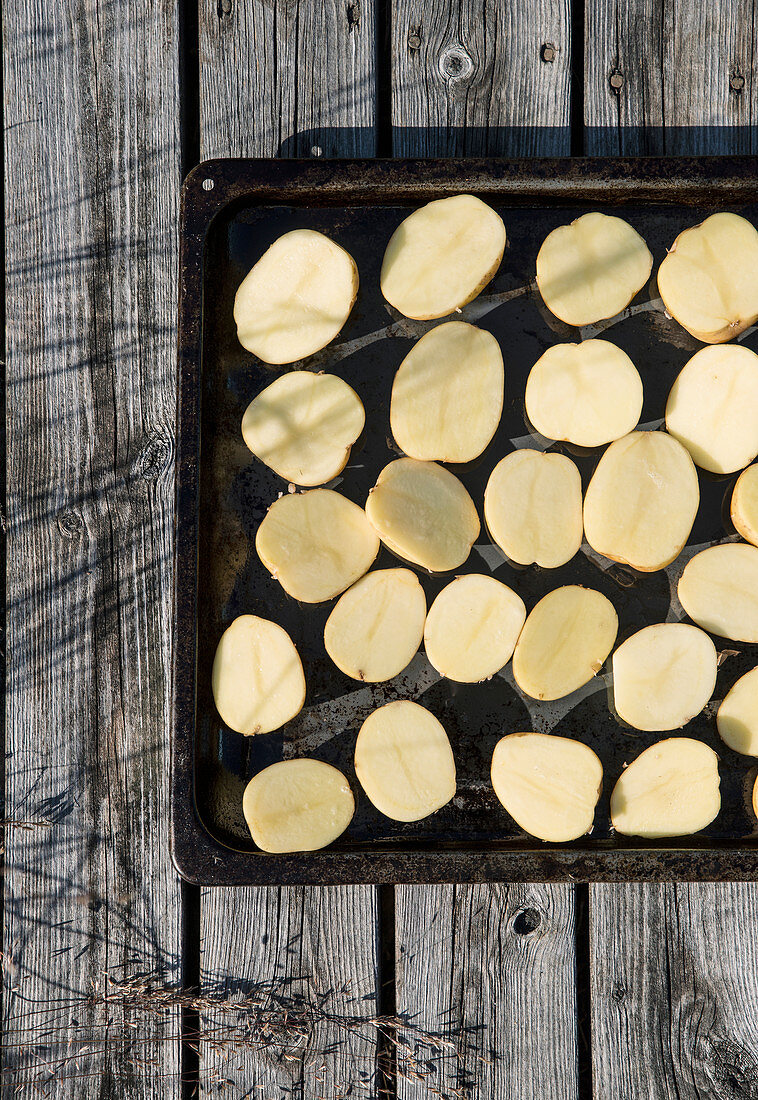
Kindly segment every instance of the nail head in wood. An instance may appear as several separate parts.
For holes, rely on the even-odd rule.
[[[549,63],[554,62],[557,51],[554,45],[550,43],[544,43],[541,48],[540,54],[542,62]]]
[[[730,76],[730,86],[731,90],[737,93],[741,93],[744,88],[745,83],[745,79],[743,75],[737,71]]]
[[[407,44],[409,49],[415,51],[419,50],[421,45],[421,26],[409,27]]]
[[[609,82],[612,89],[618,94],[624,82],[624,76],[617,68],[610,73]]]

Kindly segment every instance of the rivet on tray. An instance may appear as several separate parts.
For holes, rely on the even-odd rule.
[[[215,184],[213,179],[207,178],[202,181],[202,186],[205,191],[210,191],[214,188]]]

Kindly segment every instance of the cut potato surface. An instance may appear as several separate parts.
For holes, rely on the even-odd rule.
[[[557,317],[572,326],[583,326],[614,316],[625,308],[647,281],[652,268],[652,256],[641,236],[623,219],[593,211],[552,231],[542,244],[537,259],[537,285],[547,307]]]
[[[469,462],[482,453],[497,429],[502,411],[504,384],[503,359],[497,340],[489,333],[470,324],[454,321],[439,325],[420,338],[400,365],[393,384],[390,411],[391,428],[396,444],[411,458],[460,463]]]
[[[330,489],[314,489],[307,492],[283,496],[273,503],[257,531],[255,543],[260,560],[273,576],[292,597],[306,603],[315,603],[330,599],[342,592],[367,572],[378,552],[379,540],[363,509]]]
[[[717,726],[719,734],[726,745],[735,751],[747,755],[758,756],[758,668],[755,668],[736,681],[722,702],[717,714]]]
[[[524,448],[514,451],[499,462],[491,474],[486,487],[484,501],[485,522],[492,539],[512,561],[524,565],[535,563],[546,568],[555,568],[571,560],[581,546],[583,529],[581,477],[575,464],[564,455]]]
[[[747,544],[731,543],[710,547],[695,555],[686,565],[678,584],[679,599],[688,616],[702,628],[716,635],[737,641],[758,642],[758,548]]]
[[[471,301],[493,277],[501,262],[506,242],[505,228],[498,214],[478,198],[470,195],[459,195],[431,202],[408,216],[393,233],[384,255],[381,273],[381,291],[387,301],[408,318],[429,319],[446,316]]]
[[[638,570],[648,572],[664,568],[676,558],[686,543],[693,525],[699,505],[699,488],[696,470],[688,451],[676,440],[662,432],[633,432],[612,443],[600,459],[586,492],[584,504],[584,528],[587,540],[594,550],[612,560],[627,564]]]
[[[434,572],[443,572],[456,568],[465,562],[480,531],[478,514],[469,494],[459,479],[442,467],[434,463],[402,458],[392,462],[382,470],[366,504],[366,515],[383,542],[403,559]]]
[[[340,836],[350,823],[354,813],[354,798],[347,779],[339,770],[321,761],[305,758],[281,761],[266,767],[249,782],[243,795],[243,812],[253,840],[261,850],[271,853],[312,851],[326,847]]]
[[[718,758],[715,752],[703,742],[684,737],[667,738],[647,748],[622,772],[611,795],[611,817],[613,826],[619,833],[651,839],[695,833],[704,828],[714,820],[720,809]]]
[[[712,215],[703,222],[682,232],[676,239],[658,271],[658,288],[668,313],[696,338],[706,343],[719,343],[733,339],[758,319],[758,233],[750,222],[735,214],[725,212]]]
[[[438,594],[429,611],[424,630],[424,644],[428,660],[441,675],[458,682],[473,683],[488,679],[503,667],[511,657],[526,616],[525,606],[521,598],[511,589],[493,577],[479,574],[469,574],[455,579]]]
[[[302,229],[289,232],[277,239],[246,276],[236,292],[234,314],[240,344],[266,363],[277,365],[295,362],[323,348],[337,336],[349,316],[358,292],[358,271],[352,257],[340,246],[319,232]]]
[[[538,432],[550,439],[563,440],[582,447],[598,447],[619,438],[632,431],[638,423],[643,403],[643,387],[640,375],[628,355],[612,343],[599,339],[591,339],[577,344],[559,344],[548,348],[530,371],[525,392],[525,409],[530,422]]]
[[[533,733],[515,733],[503,737],[497,744],[492,757],[491,778],[495,793],[507,812],[525,832],[549,842],[568,842],[586,834],[592,827],[596,805],[601,791],[603,771],[599,758],[589,747],[577,741],[558,736]]]
[[[334,662],[348,677],[367,682],[381,682],[398,675],[408,664],[419,648],[423,634],[426,614],[426,601],[423,589],[414,573],[407,569],[396,568],[369,572],[342,595],[329,616],[324,631],[325,649]]]
[[[355,755],[356,775],[370,801],[385,816],[397,821],[416,821],[428,816],[449,802],[456,792],[456,772],[452,750],[446,733],[440,722],[425,708],[412,701],[400,700],[385,705],[373,712],[363,723],[356,742]]]
[[[738,478],[733,491],[731,503],[731,518],[736,529],[743,538],[754,545],[758,546],[758,464],[754,464],[745,469]]]
[[[594,590],[571,585],[553,590],[540,600],[528,616],[515,648],[513,658],[513,672],[516,683],[525,694],[540,700],[552,700],[564,697],[582,686],[594,677],[603,665],[615,642],[618,620],[614,607],[605,596]]]
[[[717,653],[712,640],[699,628],[684,623],[663,623],[645,627],[626,640],[615,652],[612,658],[614,702],[619,716],[631,726],[644,731],[667,731],[681,728],[704,708],[715,688],[717,672]]]

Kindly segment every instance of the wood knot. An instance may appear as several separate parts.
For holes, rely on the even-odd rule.
[[[613,984],[610,996],[613,1001],[618,1005],[621,1005],[624,1001],[627,995],[627,990],[623,983],[618,981]]]
[[[220,19],[227,17],[232,14],[232,0],[218,0],[217,9],[217,17]]]
[[[745,78],[741,73],[738,68],[734,68],[730,77],[730,87],[731,91],[737,94],[741,94],[745,85]]]
[[[555,46],[551,43],[545,43],[541,46],[540,53],[541,60],[546,63],[553,63],[556,57],[557,53]]]
[[[422,26],[410,26],[408,30],[407,46],[409,50],[416,51],[420,49],[422,40],[421,35]]]
[[[451,82],[468,78],[473,72],[474,68],[473,60],[462,45],[454,45],[446,49],[440,57],[438,65],[441,75]]]
[[[57,514],[56,520],[59,532],[62,538],[72,541],[80,537],[84,529],[84,521],[79,511],[70,507]]]
[[[132,468],[133,475],[139,479],[149,481],[156,481],[167,468],[171,460],[172,444],[168,435],[161,431],[156,431],[150,435],[142,449],[135,459]]]
[[[619,69],[615,69],[611,71],[609,78],[609,83],[612,90],[617,94],[619,94],[620,90],[623,85],[624,81],[623,75]]]
[[[349,31],[352,31],[358,28],[360,23],[360,9],[359,0],[348,0],[346,7],[346,14]]]
[[[541,922],[541,915],[536,909],[529,907],[521,910],[517,913],[513,921],[513,929],[516,934],[520,936],[528,935],[535,931],[539,926]]]

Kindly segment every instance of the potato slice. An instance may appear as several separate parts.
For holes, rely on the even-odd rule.
[[[255,543],[260,560],[288,594],[305,603],[315,603],[330,599],[341,593],[368,571],[378,552],[379,540],[363,509],[331,489],[315,489],[302,493],[284,495],[273,503],[257,531]]]
[[[735,485],[732,496],[730,509],[732,521],[736,529],[743,538],[754,545],[758,546],[758,463],[750,466],[741,473]]]
[[[581,477],[575,464],[564,455],[523,448],[510,453],[496,465],[487,483],[484,500],[485,521],[492,539],[512,561],[525,565],[535,563],[546,568],[558,567],[571,560],[581,546],[583,529]]]
[[[367,682],[381,682],[396,676],[406,667],[420,646],[426,615],[426,597],[417,577],[408,569],[397,568],[373,571],[363,577],[341,596],[326,622],[324,637],[326,651],[339,669],[352,678]]]
[[[471,195],[459,195],[431,202],[413,212],[395,230],[386,248],[381,271],[381,291],[387,301],[407,317],[424,320],[446,316],[474,299],[494,275],[501,262],[506,242],[505,228],[499,215],[481,200]]]
[[[623,642],[614,653],[612,661],[614,699],[616,710],[622,720],[637,729],[645,731],[667,731],[680,728],[701,711],[711,697],[716,684],[717,656],[715,647],[708,635],[698,628],[684,623],[660,623],[643,628]]]
[[[700,831],[713,821],[719,812],[721,804],[717,754],[704,742],[684,737],[676,737],[663,740],[645,749],[622,773],[613,790],[610,803],[612,824],[618,833],[650,839],[688,835]]]
[[[268,364],[278,365],[297,361],[322,349],[336,337],[347,320],[357,296],[359,280],[355,262],[346,250],[319,232],[302,229],[286,233],[275,241],[253,267],[237,290],[234,306],[234,316],[241,345]]]
[[[497,743],[492,757],[491,778],[496,796],[513,819],[526,832],[548,842],[567,842],[578,838],[590,831],[602,786],[603,770],[601,762],[592,749],[580,742],[559,736],[534,733],[514,733],[504,737]]]
[[[547,308],[560,319],[572,326],[583,326],[614,316],[624,309],[645,284],[651,272],[653,259],[643,238],[623,219],[593,211],[552,231],[542,244],[537,259],[537,285]]]
[[[526,616],[524,602],[514,591],[490,575],[468,574],[455,579],[438,594],[429,611],[424,630],[424,644],[428,660],[441,675],[458,682],[473,683],[488,679],[505,666],[511,656]]]
[[[242,435],[249,450],[281,477],[298,485],[309,486],[322,484],[337,476],[347,463],[352,446],[363,430],[365,415],[362,403],[353,389],[338,376],[293,370],[270,383],[249,405],[242,420]]]
[[[627,564],[640,571],[651,572],[664,568],[676,558],[686,543],[693,525],[699,505],[699,488],[696,470],[687,450],[676,440],[662,432],[633,432],[612,443],[600,459],[586,492],[584,504],[584,529],[587,540],[594,550],[612,560]]]
[[[603,665],[614,644],[618,627],[618,618],[612,603],[602,593],[571,584],[554,590],[540,600],[528,616],[515,648],[513,658],[513,672],[516,683],[525,694],[540,700],[554,700],[570,694],[592,679]]]
[[[499,424],[503,403],[504,375],[502,355],[497,341],[490,333],[463,322],[452,321],[437,326],[420,338],[400,365],[393,384],[390,411],[390,424],[395,441],[408,456],[418,459],[460,463],[469,462],[482,453],[492,438]]]
[[[425,818],[449,802],[456,792],[456,773],[453,753],[446,733],[440,722],[423,706],[408,700],[399,700],[387,704],[374,711],[363,723],[356,742],[355,755],[356,775],[370,801],[384,815],[394,820],[408,822]]]
[[[695,555],[686,565],[678,584],[679,599],[688,616],[702,628],[716,635],[737,641],[758,642],[758,548],[747,544],[730,543],[710,547]]]
[[[612,343],[599,339],[591,339],[577,344],[559,344],[548,348],[530,371],[525,392],[525,409],[530,422],[538,432],[550,439],[563,440],[582,447],[597,447],[608,443],[632,431],[638,423],[643,403],[643,386],[639,373],[627,354]]]
[[[253,840],[260,849],[269,853],[304,852],[324,848],[338,838],[349,825],[354,813],[355,803],[348,781],[340,771],[328,764],[315,759],[301,758],[277,762],[263,769],[248,784],[243,795],[243,812]]]
[[[403,559],[434,572],[443,572],[456,568],[465,562],[480,531],[480,525],[475,506],[463,484],[449,471],[434,463],[402,458],[392,462],[382,470],[366,504],[366,514],[383,542]]]
[[[722,702],[717,714],[717,726],[719,734],[727,746],[737,752],[745,755],[758,756],[758,668],[754,668],[736,681]]]
[[[751,223],[736,214],[723,212],[711,216],[701,223],[684,231],[677,237],[658,271],[658,288],[668,313],[696,338],[706,343],[720,343],[733,339],[758,319],[758,233]]]

